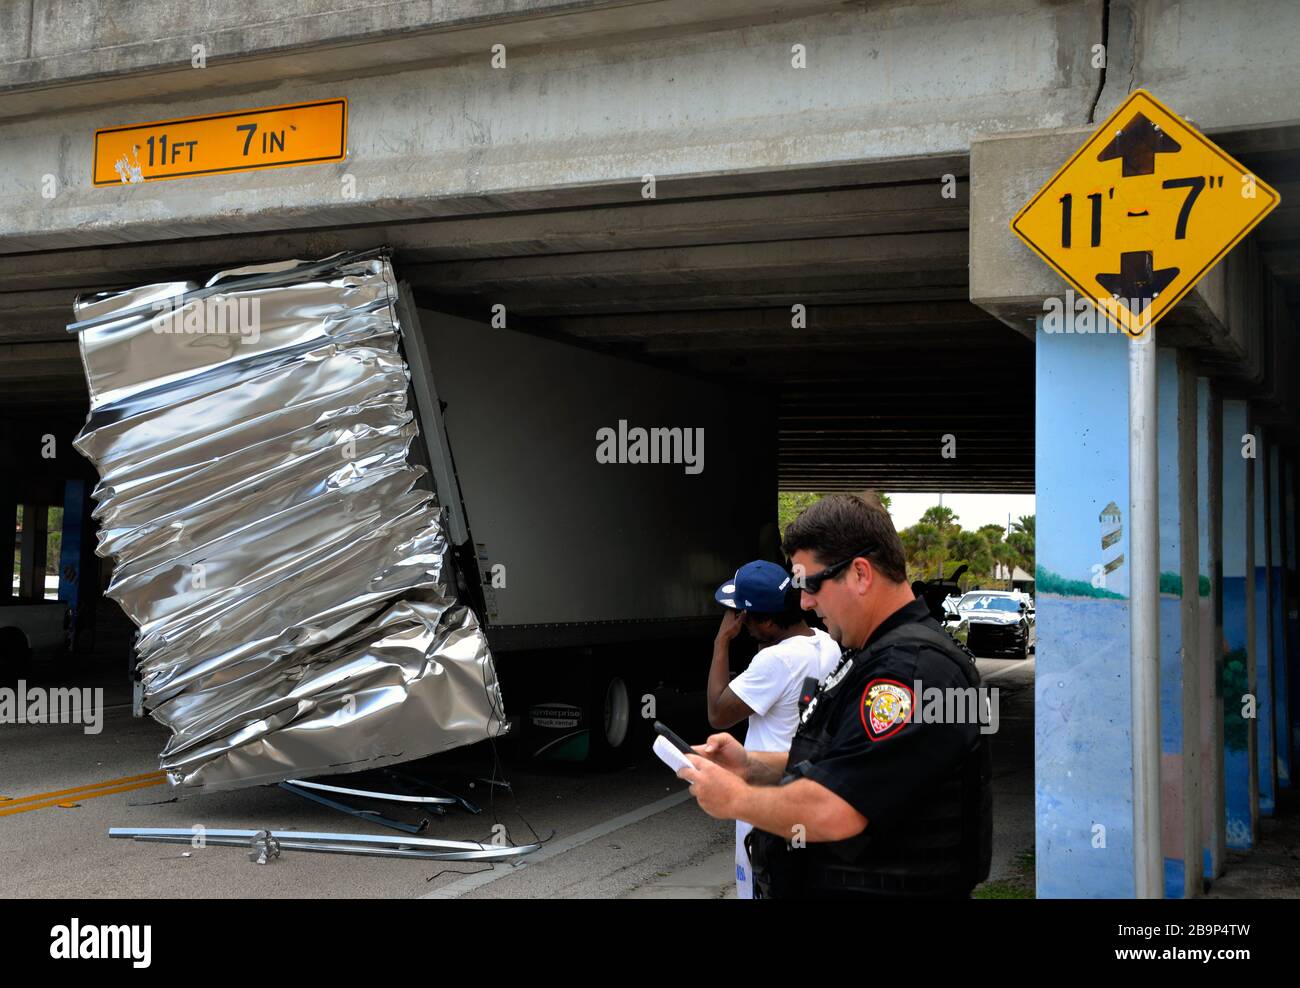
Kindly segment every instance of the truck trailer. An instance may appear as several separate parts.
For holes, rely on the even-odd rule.
[[[777,553],[775,429],[769,396],[515,329],[499,305],[477,319],[420,304],[397,278],[389,251],[378,248],[314,261],[288,261],[219,272],[204,284],[170,282],[78,299],[76,324],[93,407],[76,446],[96,463],[100,555],[115,559],[109,591],[136,624],[137,713],[148,712],[174,732],[161,760],[173,785],[225,788],[375,767],[510,733],[532,753],[604,763],[642,752],[658,686],[700,687],[718,614],[712,590],[746,560]]]

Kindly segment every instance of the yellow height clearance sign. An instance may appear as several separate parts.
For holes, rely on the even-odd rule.
[[[1279,194],[1144,90],[1133,92],[1011,221],[1011,230],[1114,323],[1132,336],[1140,336],[1168,312],[1209,270],[1280,202]]]
[[[95,132],[93,185],[99,187],[259,169],[302,165],[342,160],[347,153],[347,100],[339,99],[279,106],[100,129]]]

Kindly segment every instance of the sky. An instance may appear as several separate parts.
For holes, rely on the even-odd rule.
[[[892,518],[896,529],[900,530],[916,523],[926,509],[941,503],[954,511],[962,528],[968,530],[975,530],[985,524],[996,523],[1006,527],[1009,513],[1013,522],[1021,516],[1035,514],[1035,495],[1013,494],[968,494],[904,493],[889,491]]]

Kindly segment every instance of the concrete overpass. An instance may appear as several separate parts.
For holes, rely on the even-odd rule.
[[[1300,303],[1300,114],[1300,11],[1284,0],[1220,4],[1207,0],[975,0],[971,3],[629,0],[347,3],[305,0],[203,6],[147,0],[97,15],[70,0],[29,0],[0,12],[0,413],[12,422],[8,475],[57,480],[58,470],[37,459],[35,437],[79,426],[85,397],[75,346],[64,330],[75,293],[205,275],[218,267],[388,243],[421,304],[481,319],[503,304],[514,327],[712,374],[769,384],[780,396],[780,480],[785,489],[1037,490],[1040,567],[1059,578],[1040,603],[1039,864],[1040,894],[1133,894],[1127,668],[1127,568],[1119,566],[1105,596],[1082,593],[1104,553],[1095,533],[1109,504],[1127,504],[1127,392],[1122,339],[1047,337],[1037,329],[1044,302],[1065,286],[1007,231],[1008,218],[1131,89],[1147,87],[1283,193],[1283,205],[1162,324],[1162,548],[1176,637],[1164,661],[1166,743],[1168,891],[1192,894],[1192,848],[1206,845],[1208,877],[1223,872],[1227,845],[1249,847],[1289,775],[1296,633],[1282,604],[1294,590],[1295,312]],[[90,146],[95,128],[342,96],[349,100],[348,158],[337,163],[94,189]],[[1245,687],[1268,714],[1227,728],[1214,697],[1243,649]],[[1112,680],[1101,719],[1068,716]],[[1259,438],[1260,458],[1240,457],[1245,432]],[[955,459],[939,454],[947,434],[958,438]],[[40,496],[14,482],[13,501]]]
[[[942,5],[603,3],[501,3],[373,6],[373,30],[363,31],[346,5],[243,6],[196,26],[181,5],[138,6],[111,23],[69,22],[70,8],[37,3],[9,34],[12,60],[0,64],[0,130],[11,155],[0,190],[0,250],[10,252],[0,339],[42,343],[40,373],[57,373],[67,398],[80,388],[64,325],[70,294],[241,263],[389,242],[422,301],[482,316],[491,304],[506,304],[515,325],[719,373],[748,375],[786,387],[782,481],[792,487],[892,486],[1028,491],[1032,485],[1031,347],[972,303],[967,290],[968,152],[974,136],[1085,121],[1098,85],[1085,48],[1063,40],[1100,38],[1101,6],[975,4],[955,16]],[[342,163],[107,189],[89,187],[88,142],[96,127],[343,94],[350,100],[349,157]],[[895,413],[916,394],[935,423],[923,438]],[[935,454],[957,422],[969,437],[956,461]],[[810,333],[792,329],[790,308],[806,306]],[[856,447],[829,448],[827,430],[856,438]],[[984,45],[1006,45],[1009,61],[981,57]],[[190,68],[195,44],[206,46],[206,69]],[[58,182],[53,200],[40,195],[47,173]],[[807,52],[807,68],[792,67],[794,45]],[[496,44],[505,45],[505,68],[491,65]],[[655,199],[642,196],[646,175],[655,176]]]

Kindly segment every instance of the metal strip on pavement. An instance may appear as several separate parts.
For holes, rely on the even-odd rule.
[[[1026,658],[992,672],[987,675],[981,675],[981,684],[998,677],[1019,669],[1026,665],[1034,662],[1035,658]]]
[[[514,875],[527,868],[535,866],[599,838],[641,821],[692,799],[689,789],[674,794],[599,824],[566,838],[544,845],[542,849],[521,860],[517,865],[472,874],[424,894],[419,898],[430,899],[453,899],[458,898],[500,879]]]

